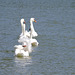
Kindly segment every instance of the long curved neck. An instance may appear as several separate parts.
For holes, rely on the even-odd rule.
[[[31,29],[30,35],[30,39],[32,39],[32,31]]]
[[[21,22],[22,33],[23,33],[23,24]]]
[[[25,24],[22,24],[22,32],[24,36],[25,34]]]
[[[33,26],[33,22],[31,20],[30,23],[30,27],[32,31],[35,31]]]

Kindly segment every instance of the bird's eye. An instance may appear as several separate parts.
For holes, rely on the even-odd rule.
[[[22,23],[25,24],[25,21]]]

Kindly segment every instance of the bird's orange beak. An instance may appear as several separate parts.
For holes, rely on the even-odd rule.
[[[34,20],[35,23],[38,21]]]

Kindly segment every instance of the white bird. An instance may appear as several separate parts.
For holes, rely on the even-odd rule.
[[[38,36],[37,32],[35,32],[33,24],[33,22],[37,23],[36,22],[35,18],[30,18],[30,30],[32,30],[32,37],[34,37]]]
[[[35,30],[33,24],[34,21],[36,23],[36,21],[35,18],[30,18],[30,30],[32,30],[32,37],[35,37],[38,36],[37,32]],[[25,34],[27,37],[30,37],[30,33],[31,31],[28,32],[26,29],[25,32],[23,32],[25,28],[24,24],[25,24],[25,22],[24,19],[21,19],[20,23],[21,22],[22,32],[20,36],[23,36],[23,33],[25,33]],[[24,26],[24,27],[23,26]]]
[[[22,32],[18,41],[20,43],[22,43],[22,45],[17,45],[13,46],[17,49],[15,49],[15,55],[18,56],[29,56],[29,53],[32,52],[31,43],[30,38],[27,37],[25,31],[25,20],[23,19],[21,19],[21,22]]]
[[[19,21],[21,22],[22,34],[21,32],[20,37],[25,36],[29,37],[30,35],[31,34],[27,31],[25,31],[25,25],[26,27],[25,23],[26,23],[24,19],[23,18]]]
[[[39,44],[37,40],[32,38],[32,28],[30,34],[30,39],[32,46],[38,46],[38,44]]]
[[[18,41],[19,43],[23,43],[25,41],[29,41],[30,39],[26,36],[25,25],[26,27],[25,22],[25,20],[23,19],[21,19],[21,22],[22,32]]]
[[[35,32],[32,22],[34,21],[35,22],[37,21],[33,18],[30,19],[31,25],[30,27],[31,29],[29,33],[30,35],[28,38],[26,34],[27,34],[25,28],[25,23],[24,19],[21,19],[21,21],[22,33],[18,41],[20,43],[24,43],[22,42],[27,41],[33,45],[31,46],[38,46],[39,42],[38,44],[37,40],[32,38],[34,36],[39,35]]]
[[[20,43],[22,43],[26,41],[33,46],[38,46],[39,43],[38,42],[36,39],[32,38],[32,29],[30,33],[30,38],[29,38],[25,36],[21,36],[18,41]]]
[[[28,44],[27,45],[27,49],[28,48],[27,50],[29,51],[30,54],[32,52],[31,41],[28,37],[27,39],[24,35],[24,37],[21,37],[18,41],[18,42],[23,44],[24,43]],[[20,47],[21,49],[21,46]]]
[[[22,57],[29,56],[29,54],[31,51],[31,46],[28,46],[30,45],[26,42],[23,42],[22,45],[17,45],[13,46],[15,47],[15,56]]]

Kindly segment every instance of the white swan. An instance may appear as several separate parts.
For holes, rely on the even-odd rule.
[[[38,44],[39,44],[37,40],[32,38],[32,29],[30,33],[30,38],[29,38],[25,36],[21,36],[18,41],[20,43],[22,43],[26,41],[30,44],[29,45],[31,44],[33,46],[38,46]]]
[[[32,51],[31,41],[28,37],[27,39],[24,35],[24,37],[21,37],[18,41],[18,42],[23,44],[24,43],[28,44],[27,45],[27,49],[29,52],[30,54]],[[19,49],[23,48],[19,45],[18,47],[21,47]]]
[[[17,45],[13,46],[15,47],[15,56],[21,57],[28,56],[29,56],[29,47],[27,43],[28,42],[25,42],[21,45]]]
[[[23,19],[21,19],[21,22],[22,32],[18,41],[19,43],[23,43],[25,41],[29,41],[29,39],[26,35],[25,27],[26,25],[25,24],[25,20]]]
[[[31,43],[30,38],[27,37],[25,31],[25,23],[24,19],[21,19],[22,32],[20,37],[18,41],[20,43],[22,43],[22,45],[17,45],[13,46],[17,49],[15,49],[15,55],[18,56],[29,56],[29,53],[32,52],[31,45]]]
[[[25,29],[25,23],[24,19],[21,19],[22,32],[22,34],[19,39],[18,41],[19,43],[23,43],[25,41],[29,42],[29,45],[31,42],[32,46],[38,46],[39,42],[38,44],[37,40],[32,38],[34,33],[35,36],[36,34],[37,36],[37,34],[34,29],[33,25],[32,23],[30,27],[31,29],[29,33],[30,35],[31,36],[27,37]],[[31,18],[30,20],[31,24],[34,20],[35,22],[37,21],[33,18]]]
[[[21,22],[22,26],[21,24],[22,28],[22,32],[23,36],[22,34],[18,40],[19,43],[23,43],[26,42],[28,47],[29,52],[31,52],[31,42],[30,37],[29,39],[26,35],[25,26],[25,20],[23,19],[21,19]],[[23,23],[24,23],[24,24],[23,25]]]
[[[29,37],[30,35],[31,34],[27,31],[25,31],[25,23],[26,23],[24,19],[23,18],[19,21],[21,22],[22,34],[21,32],[20,37],[25,36]]]
[[[36,22],[35,18],[31,18],[30,21],[30,30],[32,30],[32,37],[35,37],[39,35],[35,32],[34,28],[33,23],[34,21],[36,24]]]
[[[19,44],[20,43],[26,42],[25,41],[30,43],[30,37],[29,39],[26,35],[25,27],[26,25],[25,24],[25,20],[23,19],[21,19],[21,22],[22,32],[19,39],[18,40]]]
[[[32,38],[32,28],[30,34],[30,39],[32,46],[38,46],[38,44],[39,44],[37,40]]]
[[[30,37],[30,33],[31,31],[28,32],[27,30],[25,30],[25,22],[24,19],[20,19],[22,20],[19,22],[21,22],[22,32],[20,35],[20,37],[24,35],[25,34],[25,36]],[[30,18],[30,30],[32,30],[32,38],[33,37],[39,36],[38,35],[35,31],[34,29],[33,22],[35,22],[36,24],[36,22],[35,18]],[[24,33],[24,29],[25,31]]]

